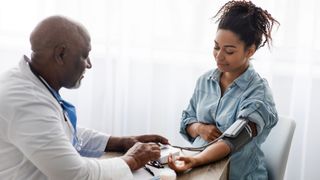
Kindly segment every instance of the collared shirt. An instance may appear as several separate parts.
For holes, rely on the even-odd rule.
[[[103,154],[107,143],[110,136],[102,133],[87,129],[82,128],[78,128],[77,134],[82,140],[82,146],[79,152],[72,146],[73,134],[72,127],[69,122],[65,120],[61,106],[40,81],[31,71],[24,57],[20,62],[18,67],[11,69],[0,76],[0,175],[0,179],[40,180],[45,179],[59,180],[66,179],[71,180],[73,179],[78,180],[91,179],[95,180],[104,179],[132,179],[133,177],[129,167],[121,158],[101,159],[87,158],[90,157],[97,157]]]
[[[215,125],[222,133],[235,122],[238,118],[245,118],[255,123],[257,127],[258,135],[254,138],[240,150],[232,154],[230,166],[230,179],[268,179],[268,177],[263,153],[260,147],[267,137],[271,129],[277,124],[278,117],[272,94],[267,81],[257,74],[251,63],[246,71],[231,83],[222,96],[219,84],[221,73],[218,69],[212,70],[201,76],[198,80],[193,95],[187,108],[182,115],[180,132],[184,138],[191,142],[196,147],[209,143],[200,137],[192,138],[186,131],[187,125],[197,122]]]

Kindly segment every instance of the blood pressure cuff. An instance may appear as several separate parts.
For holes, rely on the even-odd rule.
[[[240,131],[237,136],[233,137],[224,136],[221,140],[227,144],[230,148],[231,149],[231,153],[233,153],[237,151],[249,142],[250,142],[253,137],[252,132],[252,131],[248,123]]]

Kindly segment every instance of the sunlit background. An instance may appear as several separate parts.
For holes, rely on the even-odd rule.
[[[172,144],[187,145],[178,133],[181,113],[186,108],[191,97],[196,80],[201,74],[215,67],[214,60],[212,56],[213,42],[217,26],[211,18],[226,1],[221,0],[86,0],[0,0],[0,73],[18,63],[23,54],[30,56],[29,34],[39,21],[48,16],[58,14],[70,17],[84,24],[90,32],[92,39],[92,46],[91,59],[94,67],[86,73],[80,89],[74,90],[62,90],[62,96],[77,106],[80,126],[90,127],[114,135],[134,135],[150,133],[157,133],[168,137]],[[297,125],[287,167],[286,179],[292,180],[299,179],[308,180],[319,179],[320,145],[319,137],[320,119],[319,111],[320,105],[320,34],[320,1],[314,0],[253,0],[254,3],[268,10],[281,24],[278,30],[273,34],[274,46],[269,50],[266,46],[256,53],[252,62],[254,66],[263,77],[267,78],[274,94],[279,115],[295,118]]]

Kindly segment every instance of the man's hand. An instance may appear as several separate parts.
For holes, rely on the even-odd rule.
[[[129,166],[131,170],[136,170],[142,167],[148,162],[152,160],[156,160],[160,158],[160,148],[157,144],[153,143],[143,143],[137,142],[134,146],[127,151],[125,155],[121,157],[128,165]]]
[[[128,151],[134,144],[138,142],[147,143],[152,142],[154,143],[169,144],[168,140],[165,138],[159,135],[142,135],[138,136],[129,136],[119,137],[111,136],[108,141],[105,151],[109,151],[124,152]]]
[[[139,136],[135,136],[123,137],[123,148],[125,152],[132,147],[135,143],[140,142],[145,143],[149,143],[153,142],[154,143],[169,144],[168,140],[165,138],[159,135],[141,135]]]
[[[193,137],[200,136],[205,140],[209,142],[214,140],[220,136],[222,134],[216,126],[210,124],[198,123],[192,123],[187,129],[188,133]]]

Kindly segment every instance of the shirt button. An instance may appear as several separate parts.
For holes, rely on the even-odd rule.
[[[256,103],[256,105],[255,103],[256,107],[260,107],[260,104]]]

